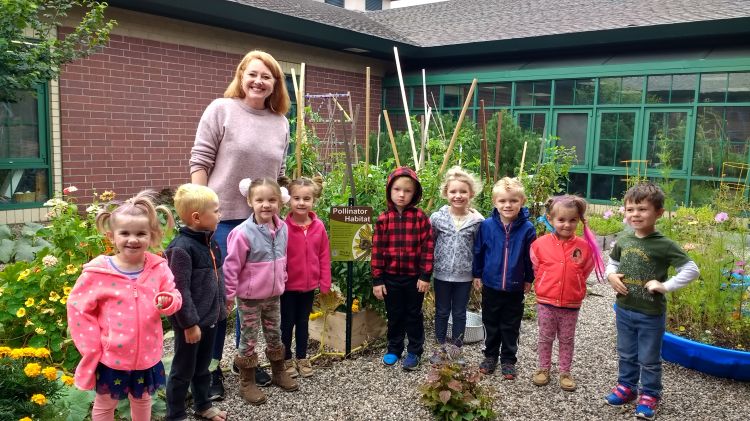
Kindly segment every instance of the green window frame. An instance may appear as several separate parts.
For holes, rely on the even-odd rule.
[[[34,91],[24,92],[17,103],[0,103],[0,210],[8,210],[38,207],[52,196],[52,172],[50,148],[49,107],[48,89],[47,84],[39,84]]]

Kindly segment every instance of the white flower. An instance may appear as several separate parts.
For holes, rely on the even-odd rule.
[[[53,255],[47,255],[43,257],[42,262],[44,266],[49,267],[54,266],[58,263],[58,259]]]
[[[249,188],[252,182],[253,181],[249,178],[243,178],[239,183],[239,189],[241,193],[244,197],[247,197],[249,192]]]
[[[62,190],[64,194],[69,194],[77,191],[78,189],[74,186],[70,186]]]
[[[89,213],[98,213],[101,209],[98,205],[94,204],[93,204],[86,208],[86,212]]]
[[[290,195],[287,188],[283,187],[280,188],[281,193],[282,203],[288,203],[290,199]]]

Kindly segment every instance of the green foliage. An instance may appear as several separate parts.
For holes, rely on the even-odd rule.
[[[431,411],[438,420],[491,420],[496,418],[488,392],[479,383],[482,377],[477,367],[470,367],[450,361],[431,366],[425,383],[420,386],[421,400]]]
[[[19,234],[14,238],[12,231],[7,225],[0,226],[0,263],[8,263],[15,260],[24,261],[30,261],[34,259],[36,253],[50,246],[50,243],[38,235],[43,226],[36,223],[30,222],[25,224]]]
[[[0,347],[0,421],[16,421],[20,418],[27,417],[34,419],[55,419],[64,414],[60,407],[54,404],[66,387],[58,377],[59,373],[57,369],[49,365],[49,358],[42,356],[48,354],[45,349],[26,348],[13,350],[7,347]],[[69,376],[67,381],[73,381]]]
[[[110,32],[116,23],[114,20],[106,20],[104,14],[107,4],[89,0],[1,0],[0,5],[0,102],[13,102],[17,100],[19,92],[33,90],[34,85],[48,81],[57,77],[63,65],[94,53],[108,42]],[[84,8],[85,13],[81,21],[72,32],[63,36],[57,36],[56,29],[63,26],[70,10],[74,8]]]
[[[100,196],[94,196],[93,204],[87,208],[85,213],[80,213],[73,197],[65,196],[49,200],[45,205],[49,207],[50,221],[48,225],[35,231],[37,235],[50,243],[30,261],[20,261],[6,266],[0,274],[0,335],[10,346],[29,346],[49,348],[53,361],[67,370],[73,370],[80,356],[71,340],[67,337],[66,302],[69,294],[82,270],[82,266],[96,256],[102,254],[111,254],[115,251],[96,230],[95,221],[96,214],[103,208],[112,209],[114,193],[106,191]],[[173,237],[174,231],[165,232],[164,245]]]
[[[596,234],[600,236],[605,236],[615,234],[621,232],[625,227],[622,221],[622,215],[618,213],[615,214],[611,213],[605,215],[591,214],[587,217],[587,222],[591,230]]]
[[[536,225],[538,233],[543,233],[545,229],[544,224],[538,222],[537,218],[545,213],[544,205],[549,197],[562,193],[570,170],[576,159],[575,147],[569,148],[561,146],[553,146],[546,148],[543,162],[533,165],[529,172],[524,172],[521,178],[527,198],[527,206],[530,212],[530,220]]]
[[[747,206],[737,203],[738,209],[723,208],[724,200],[720,191],[714,200],[718,207],[704,206],[698,208],[678,207],[669,218],[661,218],[658,228],[681,246],[700,269],[700,278],[684,288],[672,293],[668,303],[667,329],[671,332],[695,340],[728,348],[750,350],[750,283],[745,276],[750,267],[747,263],[748,258],[747,239],[748,234],[747,221],[740,217]],[[718,215],[726,209],[728,219],[724,221]]]

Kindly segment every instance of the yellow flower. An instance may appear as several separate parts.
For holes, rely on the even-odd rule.
[[[1,348],[0,346],[0,358],[10,354],[11,350],[12,349],[6,346],[2,346]]]
[[[59,294],[55,291],[51,291],[49,296],[49,300],[53,302],[55,302],[59,300],[60,298]]]
[[[17,280],[17,281],[21,281],[27,278],[31,273],[31,269],[26,269],[20,273],[19,274]]]
[[[74,381],[74,378],[70,376],[66,375],[62,375],[60,379],[61,380],[63,384],[68,385],[68,386],[73,385]]]
[[[24,417],[20,419],[18,420],[20,421],[32,421],[32,419],[28,417]]]
[[[39,327],[35,329],[35,333],[39,335],[43,335],[46,334],[46,330],[42,328]]]
[[[25,366],[24,370],[24,374],[25,373],[27,377],[34,377],[38,376],[41,372],[41,366],[37,363],[29,363]]]
[[[27,307],[31,307],[33,306],[35,302],[34,298],[30,297],[25,301],[25,306]]]
[[[56,380],[57,376],[57,370],[53,367],[47,367],[42,370],[42,373],[47,380],[52,381]]]
[[[0,296],[2,296],[4,291],[4,288],[0,287]]]
[[[67,296],[63,297],[62,297],[59,302],[64,305],[65,303],[66,305],[67,300]]]
[[[309,320],[314,320],[322,316],[323,314],[322,310],[317,312],[311,313],[309,316]]]
[[[16,313],[16,316],[20,318],[25,316],[26,312],[25,308],[22,307],[18,309]]]
[[[356,298],[355,298],[352,303],[352,312],[356,313],[360,311],[360,304],[358,299]]]
[[[65,286],[63,289],[63,294],[66,296],[68,296],[72,290],[72,288],[68,286]]]
[[[47,403],[47,399],[44,395],[40,394],[36,394],[31,397],[31,401],[41,406],[46,404]]]
[[[25,321],[24,327],[33,326],[34,326],[34,324],[30,319],[26,319],[26,323]]]
[[[75,266],[71,264],[68,264],[65,271],[67,274],[72,275],[78,272],[78,268]]]
[[[33,356],[37,358],[47,358],[51,355],[49,350],[45,348],[35,348],[33,352]]]
[[[679,326],[678,330],[681,332],[684,332],[686,330],[685,326]]]
[[[111,201],[115,198],[115,194],[113,191],[105,190],[99,197],[99,199],[106,202],[107,201]]]

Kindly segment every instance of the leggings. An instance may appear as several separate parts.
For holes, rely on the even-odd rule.
[[[547,305],[537,304],[538,317],[539,335],[538,341],[539,369],[549,369],[551,366],[551,359],[553,343],[557,335],[559,350],[559,362],[558,366],[561,373],[570,373],[574,350],[574,342],[576,325],[579,312],[578,309],[561,308]]]
[[[94,401],[92,412],[92,421],[114,421],[115,410],[119,401],[106,394],[96,394]],[[136,398],[131,395],[128,396],[130,403],[132,421],[151,421],[151,397],[148,393],[144,393],[144,398]]]

